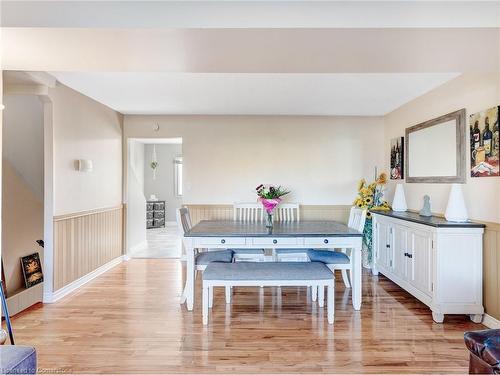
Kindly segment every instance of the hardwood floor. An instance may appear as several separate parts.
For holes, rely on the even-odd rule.
[[[482,325],[472,323],[464,316],[447,317],[444,324],[434,324],[426,307],[387,279],[363,275],[363,303],[361,312],[353,311],[349,296],[341,283],[337,281],[335,325],[327,325],[325,311],[308,302],[306,288],[283,288],[281,299],[275,288],[236,288],[232,304],[225,306],[223,289],[216,290],[213,311],[208,328],[201,325],[201,305],[198,297],[194,312],[189,312],[178,303],[182,287],[182,267],[180,261],[169,259],[133,259],[118,266],[57,303],[36,307],[14,318],[13,323],[17,343],[37,346],[40,368],[82,373],[216,373],[275,373],[308,372],[347,373],[436,373],[467,372],[468,354],[463,342],[463,331],[483,329]]]

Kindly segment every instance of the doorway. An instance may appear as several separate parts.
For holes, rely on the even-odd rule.
[[[128,143],[127,194],[127,251],[129,256],[135,258],[180,258],[182,251],[182,240],[176,220],[176,210],[182,206],[183,184],[182,138],[147,139],[143,138],[130,138]]]

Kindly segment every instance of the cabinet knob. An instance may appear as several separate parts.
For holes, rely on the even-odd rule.
[[[273,240],[273,244],[277,244],[278,241],[275,239]]]
[[[386,248],[390,248],[390,244],[386,244]]]
[[[221,244],[225,244],[226,240],[225,242],[225,239],[221,239]]]
[[[406,251],[404,254],[405,257],[408,257],[408,253]]]
[[[329,243],[329,240],[328,239],[324,239],[324,243],[327,244]]]

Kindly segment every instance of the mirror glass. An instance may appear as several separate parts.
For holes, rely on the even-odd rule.
[[[406,160],[405,165],[407,173],[406,182],[413,183],[464,183],[466,178],[465,165],[466,158],[465,139],[465,109],[462,109],[416,125],[406,129]]]
[[[451,120],[446,122],[414,132],[409,134],[409,148],[408,152],[409,158],[409,165],[408,176],[413,177],[425,177],[452,176],[456,175],[456,120]]]

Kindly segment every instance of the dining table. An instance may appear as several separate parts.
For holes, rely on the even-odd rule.
[[[353,268],[351,272],[352,296],[352,303],[355,310],[360,310],[362,297],[362,254],[361,256],[363,234],[340,222],[323,220],[319,221],[300,221],[278,222],[274,223],[272,228],[267,228],[265,223],[259,222],[219,220],[202,220],[183,235],[183,242],[186,253],[186,283],[184,291],[184,299],[188,310],[193,311],[195,291],[195,274],[196,270],[195,257],[197,249],[300,249],[327,249],[333,251],[337,249],[351,249]]]

